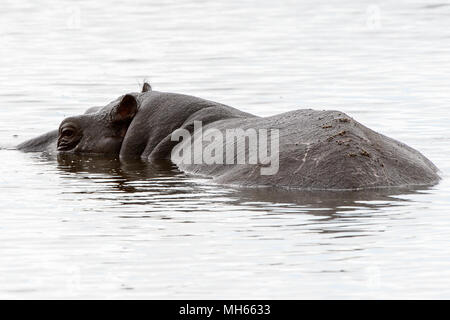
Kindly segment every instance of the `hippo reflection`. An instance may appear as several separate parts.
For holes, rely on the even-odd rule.
[[[72,180],[77,185],[76,179],[83,180],[87,178],[96,185],[92,198],[97,200],[101,199],[118,201],[122,204],[143,205],[147,211],[161,213],[160,206],[178,206],[185,201],[198,204],[219,203],[236,208],[247,208],[252,211],[260,209],[274,213],[305,213],[334,219],[342,216],[348,218],[348,213],[354,212],[359,215],[358,211],[362,209],[369,209],[371,214],[363,210],[364,217],[370,217],[373,212],[392,206],[407,206],[410,202],[411,194],[428,194],[430,187],[423,186],[403,188],[399,187],[391,188],[375,188],[357,191],[303,190],[280,188],[240,188],[211,185],[207,179],[194,178],[179,171],[174,164],[167,160],[155,161],[151,163],[140,159],[117,159],[117,157],[105,155],[89,155],[73,153],[60,153],[56,156],[60,175]],[[54,157],[48,154],[44,154],[38,158],[44,161],[54,163]],[[77,188],[74,192],[91,193],[90,191],[81,191]],[[170,215],[164,215],[164,219],[171,219]],[[110,192],[114,192],[115,198],[110,197]],[[185,207],[175,210],[190,210]],[[269,205],[276,202],[275,206]]]
[[[140,158],[151,163],[160,160],[171,159],[182,171],[210,177],[219,183],[253,186],[266,186],[308,189],[324,189],[341,190],[399,186],[432,185],[439,181],[438,168],[419,152],[404,144],[367,128],[342,112],[336,111],[297,110],[269,117],[259,117],[219,103],[185,95],[152,91],[150,85],[145,83],[140,93],[129,93],[115,100],[104,107],[89,108],[85,114],[67,118],[61,122],[59,129],[22,143],[17,148],[26,152],[35,151],[45,151],[53,153],[96,154],[114,155],[121,158]],[[238,161],[231,163],[196,161],[183,161],[183,157],[174,157],[174,151],[184,150],[187,143],[185,136],[180,143],[172,134],[181,130],[191,133],[195,152],[196,137],[200,137],[195,123],[202,123],[202,130],[225,134],[230,130],[276,130],[278,135],[276,155],[277,171],[272,174],[261,174],[261,169],[270,165],[266,162],[243,163]],[[250,159],[255,151],[245,143],[250,137],[244,135],[230,141],[222,141],[225,150],[243,143],[245,149],[234,152],[234,160],[240,157]],[[218,139],[202,140],[198,150],[205,151],[214,143],[217,147]],[[220,154],[219,158],[223,159],[227,156]],[[267,144],[273,146],[274,140]]]

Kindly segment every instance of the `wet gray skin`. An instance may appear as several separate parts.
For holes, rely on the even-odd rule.
[[[193,133],[194,121],[202,121],[203,129],[214,128],[224,133],[229,129],[279,129],[279,171],[272,175],[261,175],[260,168],[268,166],[261,164],[188,164],[174,160],[179,169],[186,172],[211,177],[219,183],[249,186],[265,186],[310,189],[342,190],[387,187],[430,185],[436,184],[440,180],[436,166],[419,152],[404,144],[367,128],[344,113],[337,111],[321,111],[306,109],[293,111],[270,117],[259,117],[219,103],[185,95],[152,91],[147,82],[140,93],[126,94],[104,107],[89,108],[85,114],[67,118],[62,122],[58,130],[52,131],[18,145],[18,149],[27,152],[43,151],[62,154],[99,154],[118,156],[122,159],[131,158],[140,158],[150,162],[163,159],[171,159],[171,153],[174,147],[181,148],[182,144],[171,140],[172,133],[181,127]],[[248,149],[244,152],[248,158]]]

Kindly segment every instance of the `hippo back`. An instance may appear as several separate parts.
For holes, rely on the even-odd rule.
[[[439,179],[437,167],[419,152],[404,144],[367,128],[344,113],[337,111],[318,111],[308,109],[293,111],[270,117],[262,118],[229,119],[213,123],[202,129],[216,128],[225,134],[225,130],[234,128],[249,129],[279,129],[279,171],[272,175],[262,175],[260,170],[261,164],[230,164],[214,165],[177,163],[181,170],[213,177],[216,182],[252,186],[277,186],[306,189],[333,189],[338,190],[396,186],[427,185],[436,183]]]

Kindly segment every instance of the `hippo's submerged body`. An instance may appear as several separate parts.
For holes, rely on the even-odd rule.
[[[307,189],[333,189],[337,190],[416,185],[432,185],[439,181],[438,170],[430,161],[417,151],[400,142],[375,132],[341,112],[333,111],[298,110],[270,117],[258,117],[218,103],[184,95],[152,91],[149,85],[145,84],[141,93],[128,94],[101,108],[91,108],[83,115],[65,119],[59,129],[20,144],[17,148],[24,151],[37,151],[118,154],[121,158],[138,157],[150,161],[161,159],[170,159],[174,148],[180,148],[185,142],[172,141],[172,133],[179,129],[185,129],[195,137],[195,123],[201,122],[204,130],[213,129],[224,134],[229,129],[279,130],[279,143],[278,170],[274,174],[262,175],[260,169],[268,164],[227,164],[187,163],[171,158],[182,171],[211,177],[220,183],[254,186],[270,186]],[[235,141],[224,141],[224,151],[228,144]],[[249,149],[245,148],[244,153],[249,157]],[[203,142],[200,146],[204,149],[208,146]]]

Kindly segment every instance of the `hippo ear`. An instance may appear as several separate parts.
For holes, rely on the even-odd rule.
[[[115,107],[113,109],[111,112],[111,120],[114,122],[118,122],[127,120],[131,120],[134,117],[138,110],[138,105],[136,100],[134,96],[129,94],[126,94],[122,99],[119,104]]]
[[[152,89],[149,83],[145,82],[143,85],[142,89],[142,93],[150,91],[152,91]]]

